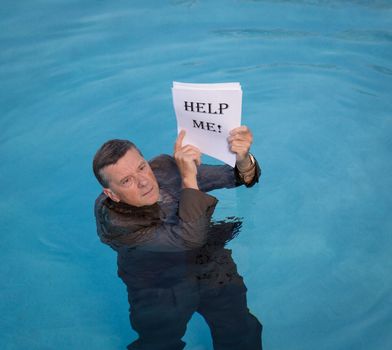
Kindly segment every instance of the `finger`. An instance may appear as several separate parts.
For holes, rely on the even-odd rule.
[[[250,141],[250,143],[253,139],[252,135],[248,133],[245,134],[243,133],[239,134],[236,134],[228,137],[227,139],[229,142],[236,141],[244,141],[242,142]]]
[[[201,154],[200,150],[198,150],[197,148],[193,150],[191,154],[192,158],[198,167],[201,163]]]
[[[229,148],[231,152],[238,154],[245,154],[249,152],[250,148],[250,143],[238,143],[237,142],[229,144]]]
[[[239,155],[245,155],[249,153],[249,150],[245,148],[237,148],[235,147],[230,149],[231,152],[236,154]]]
[[[230,137],[228,138],[228,142],[229,146],[238,145],[248,147],[250,147],[253,142],[253,140],[251,137],[247,137],[233,136],[235,137]]]
[[[199,147],[198,149],[196,146],[188,144],[189,145],[186,145],[182,147],[181,148],[181,152],[185,153],[190,152],[196,152],[200,153]]]
[[[176,152],[174,153],[174,157],[180,160],[181,158],[183,161],[187,161],[191,160],[192,161],[200,157],[201,152],[200,151],[198,148],[190,145],[185,145],[187,146],[182,147]]]
[[[181,130],[176,140],[175,144],[174,151],[177,152],[182,148],[182,143],[184,139],[186,133],[185,130]]]
[[[199,166],[201,165],[201,154],[199,154],[197,158],[195,160],[196,165]]]
[[[233,145],[233,144],[237,145],[241,145],[250,146],[252,144],[252,140],[248,139],[233,139],[229,141],[229,144]]]
[[[249,128],[245,125],[241,125],[241,126],[235,128],[231,130],[229,134],[232,135],[238,134],[241,133],[249,133],[247,132],[251,133]]]
[[[231,136],[235,139],[240,140],[253,140],[253,135],[249,132],[242,132],[237,134],[236,134],[233,136]]]
[[[247,142],[235,142],[237,141],[229,143],[229,146],[232,150],[232,148],[239,149],[250,149],[251,145],[251,143]]]
[[[192,151],[186,152],[181,152],[181,155],[178,157],[181,158],[183,162],[193,161],[199,161],[201,156],[201,154],[200,152],[191,150]]]

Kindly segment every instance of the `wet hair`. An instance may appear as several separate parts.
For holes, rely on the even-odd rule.
[[[100,184],[105,188],[109,188],[109,180],[104,175],[102,170],[107,166],[115,164],[121,158],[125,155],[127,151],[133,149],[137,150],[140,155],[143,156],[139,149],[137,148],[135,144],[127,140],[113,139],[106,142],[99,148],[94,157],[93,162],[93,171],[95,176]]]

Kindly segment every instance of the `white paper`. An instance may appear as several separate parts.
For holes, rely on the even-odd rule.
[[[182,130],[186,130],[186,136],[182,145],[191,144],[199,148],[201,152],[218,159],[234,167],[236,158],[235,154],[230,152],[227,139],[231,130],[241,125],[242,91],[239,83],[196,84],[173,82],[172,95],[173,93],[173,103],[176,115],[178,133]]]

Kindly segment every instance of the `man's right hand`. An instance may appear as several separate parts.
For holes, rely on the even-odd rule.
[[[181,146],[186,133],[183,129],[179,134],[175,143],[174,150],[174,157],[181,174],[182,180],[182,184],[183,188],[191,188],[198,189],[197,178],[197,168],[201,163],[201,153],[199,149],[192,145]]]

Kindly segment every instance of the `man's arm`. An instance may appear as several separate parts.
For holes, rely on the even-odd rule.
[[[247,187],[251,187],[257,183],[261,174],[261,170],[257,160],[254,157],[254,166],[245,174],[241,173],[237,166],[234,168],[228,165],[210,165],[202,164],[198,169],[198,173],[197,177],[200,190],[204,192],[208,192],[216,189],[227,188],[232,188],[243,185]]]
[[[232,130],[231,131],[228,140],[229,149],[236,154],[236,164],[234,169],[227,165],[219,166],[203,165],[198,168],[198,180],[199,186],[202,191],[209,191],[221,188],[232,188],[240,185],[244,185],[247,187],[251,187],[258,182],[261,172],[260,166],[254,156],[250,154],[250,148],[253,141],[253,136],[249,128],[245,126],[241,126]]]

